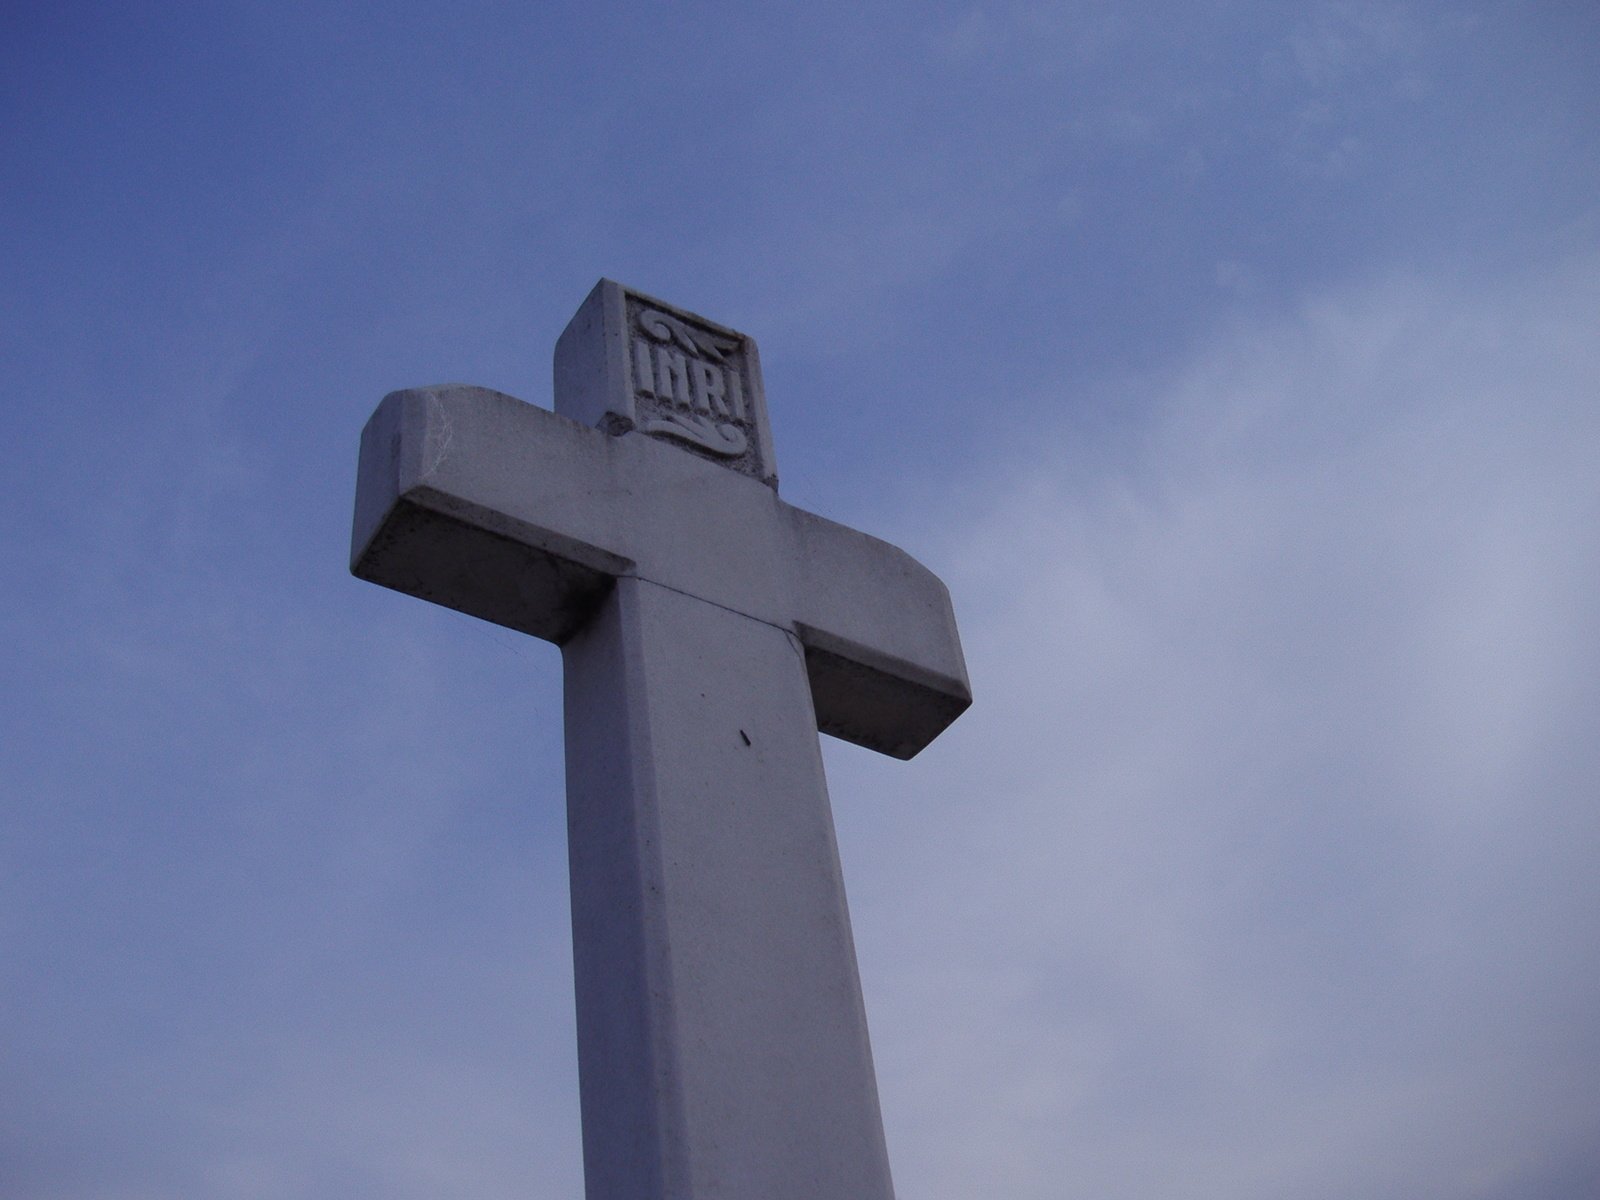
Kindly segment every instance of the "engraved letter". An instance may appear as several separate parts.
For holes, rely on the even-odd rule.
[[[746,411],[740,372],[734,367],[730,365],[727,369],[727,397],[733,420],[743,423],[747,420]]]
[[[726,420],[730,414],[724,399],[726,386],[721,370],[712,364],[697,360],[691,364],[695,411],[705,414],[711,414],[720,420]]]
[[[666,346],[657,346],[656,361],[657,366],[655,391],[658,399],[685,410],[690,409],[687,362],[684,355]]]
[[[635,337],[632,341],[633,349],[633,371],[635,392],[654,397],[654,375],[649,344],[641,339]]]

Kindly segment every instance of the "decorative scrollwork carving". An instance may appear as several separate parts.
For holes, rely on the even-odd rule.
[[[727,339],[717,338],[701,330],[694,329],[679,319],[655,309],[644,309],[637,314],[637,322],[640,329],[657,342],[673,343],[693,355],[707,358],[720,364],[726,360],[726,356],[737,349],[737,343]]]
[[[678,438],[720,456],[735,457],[744,453],[749,444],[745,432],[731,423],[714,423],[703,416],[673,412],[647,421],[639,427],[643,432]]]

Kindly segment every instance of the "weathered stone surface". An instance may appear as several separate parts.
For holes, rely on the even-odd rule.
[[[625,578],[565,650],[567,761],[587,765],[569,774],[569,835],[586,1175],[592,1197],[887,1198],[892,1189],[842,880],[799,643],[781,629],[643,580]],[[666,1153],[617,1152],[643,1143]]]
[[[949,597],[941,581],[901,550],[779,500],[755,343],[730,330],[602,280],[561,338],[555,369],[559,415],[487,389],[453,385],[392,393],[363,431],[352,552],[356,575],[563,646],[570,861],[586,1187],[591,1200],[892,1200],[892,1189],[838,855],[815,728],[903,758],[917,753],[971,702]]]

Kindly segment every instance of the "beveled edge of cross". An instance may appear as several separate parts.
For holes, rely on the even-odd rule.
[[[557,341],[554,359],[556,412],[614,435],[635,431],[668,441],[698,456],[777,488],[777,474],[757,347],[752,337],[606,278],[597,283]]]

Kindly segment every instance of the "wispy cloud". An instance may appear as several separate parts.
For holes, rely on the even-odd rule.
[[[1120,455],[1084,455],[1067,427],[1040,436],[1033,464],[993,489],[975,517],[938,543],[963,615],[978,705],[908,776],[835,753],[835,787],[850,856],[874,864],[855,901],[897,1168],[906,1196],[1505,1196],[1534,1195],[1543,1173],[1597,1169],[1600,1046],[1585,997],[1600,962],[1592,927],[1600,885],[1582,847],[1595,845],[1600,682],[1600,475],[1596,474],[1599,292],[1589,260],[1490,295],[1466,295],[1412,280],[1348,291],[1265,326],[1237,329],[1160,385],[1166,400],[1138,447]]]

